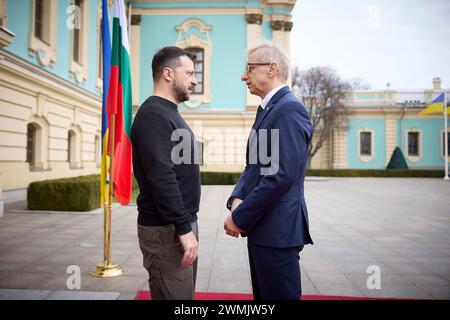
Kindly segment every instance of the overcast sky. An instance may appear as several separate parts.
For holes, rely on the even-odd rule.
[[[432,87],[432,77],[441,77],[443,87],[450,88],[450,0],[298,0],[292,12],[293,28],[291,34],[291,49],[293,64],[303,69],[319,65],[327,65],[333,67],[343,79],[359,77],[371,84],[371,89],[384,89],[388,81],[391,85],[391,89],[428,89]]]

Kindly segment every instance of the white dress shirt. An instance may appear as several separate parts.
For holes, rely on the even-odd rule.
[[[265,109],[267,105],[271,99],[279,90],[287,85],[284,84],[271,90],[263,99],[260,105],[262,109],[266,110]]]

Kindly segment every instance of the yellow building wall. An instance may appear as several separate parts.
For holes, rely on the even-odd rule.
[[[52,75],[38,71],[32,66],[25,63],[17,64],[13,63],[9,60],[1,59],[0,65],[0,184],[4,191],[26,188],[33,181],[99,173],[99,149],[101,106],[100,99],[93,95],[88,94],[68,83],[54,79]],[[26,161],[27,127],[28,123],[34,123],[42,129],[42,141],[35,143],[37,158],[33,169]],[[70,164],[67,160],[68,148],[68,133],[69,129],[76,133],[76,142],[74,146],[74,160]]]

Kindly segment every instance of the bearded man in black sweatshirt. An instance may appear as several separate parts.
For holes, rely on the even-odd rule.
[[[152,299],[177,300],[188,300],[194,298],[196,275],[197,271],[198,237],[197,215],[200,199],[200,178],[199,167],[196,155],[196,141],[193,133],[178,111],[178,104],[187,101],[197,83],[192,56],[187,52],[177,47],[164,47],[153,56],[152,67],[154,86],[153,94],[140,107],[134,119],[131,134],[133,153],[133,169],[140,191],[137,201],[138,213],[138,233],[139,243],[143,256],[143,263],[149,274],[149,282]]]

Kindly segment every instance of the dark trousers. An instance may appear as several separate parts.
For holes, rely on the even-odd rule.
[[[299,260],[300,258],[299,253],[303,247],[279,248],[274,248],[255,245],[248,242],[248,250],[254,300],[299,300],[301,295],[301,281]]]
[[[185,267],[180,264],[184,254],[184,251],[177,235],[176,235],[174,225],[156,226],[146,226],[138,225],[138,235],[140,248],[143,255],[143,263],[149,275],[149,284],[152,300],[193,300],[194,298],[198,259],[191,265]],[[198,231],[197,222],[192,222],[192,230],[198,240]]]

